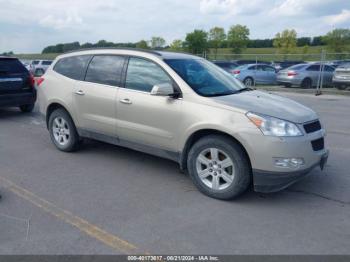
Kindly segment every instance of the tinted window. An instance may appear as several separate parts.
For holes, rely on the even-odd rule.
[[[136,58],[130,58],[127,71],[126,84],[126,88],[147,92],[151,91],[154,85],[157,85],[167,83],[172,84],[172,80],[162,68],[153,62],[144,59]]]
[[[273,67],[267,66],[263,66],[263,70],[266,71],[271,72],[275,72],[276,71]]]
[[[63,58],[56,63],[54,67],[54,71],[63,75],[70,78],[77,80],[83,80],[88,62],[90,61],[91,56],[87,55],[83,56],[78,56]]]
[[[212,96],[220,96],[234,94],[245,86],[238,80],[233,77],[228,73],[221,69],[204,59],[167,59],[165,61],[194,91],[200,95],[209,97]]]
[[[90,63],[86,74],[85,81],[108,85],[116,86],[120,86],[121,80],[121,75],[124,62],[125,58],[121,56],[109,55],[99,55],[94,57]]]
[[[33,62],[34,65],[38,65],[40,61],[36,61],[38,60],[34,61]]]
[[[308,67],[307,70],[308,71],[320,71],[320,65],[312,65]]]
[[[15,59],[8,59],[4,58],[6,59],[0,59],[0,75],[3,74],[9,74],[22,73],[27,71],[27,70],[19,60]]]
[[[43,60],[42,65],[51,65],[52,63],[52,61],[44,61]]]
[[[324,70],[329,72],[333,72],[335,69],[336,68],[326,65],[325,64]]]

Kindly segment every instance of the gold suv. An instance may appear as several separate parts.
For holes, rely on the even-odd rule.
[[[152,154],[179,162],[181,170],[186,170],[199,190],[209,196],[220,199],[230,199],[237,196],[246,190],[253,181],[255,191],[272,192],[283,189],[303,177],[316,166],[323,168],[329,155],[324,145],[325,131],[314,111],[289,99],[248,88],[229,74],[210,62],[195,56],[179,53],[121,49],[99,49],[73,52],[59,56],[49,68],[43,77],[38,80],[38,87],[40,110],[44,114],[53,144],[60,150],[69,152],[77,149],[82,138],[90,138]]]

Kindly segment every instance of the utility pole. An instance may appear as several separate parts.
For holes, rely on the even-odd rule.
[[[317,85],[316,91],[315,95],[317,96],[322,94],[323,78],[324,69],[325,63],[326,54],[324,50],[325,49],[322,49],[321,56],[320,67],[318,80]]]

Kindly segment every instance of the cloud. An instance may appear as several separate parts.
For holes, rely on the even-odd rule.
[[[57,30],[65,29],[80,26],[83,24],[83,19],[77,14],[66,14],[65,17],[58,17],[50,14],[44,17],[45,18],[40,19],[39,24],[44,27],[49,27],[53,28]]]
[[[341,12],[341,13],[334,15],[326,16],[324,20],[327,24],[331,25],[344,24],[346,22],[348,22],[349,24],[350,18],[350,10],[344,9]]]
[[[208,15],[228,15],[249,14],[258,13],[263,10],[263,2],[265,1],[259,0],[249,0],[251,1],[243,0],[201,0],[200,5],[200,13]]]

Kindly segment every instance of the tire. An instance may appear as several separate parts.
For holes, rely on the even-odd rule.
[[[287,83],[283,85],[285,86],[283,87],[287,88],[291,88],[292,86],[292,85]]]
[[[66,152],[72,152],[78,149],[80,139],[78,134],[74,123],[72,119],[66,110],[59,108],[52,112],[49,118],[49,129],[50,137],[55,146],[60,150]]]
[[[249,160],[243,148],[232,140],[224,136],[216,135],[210,135],[202,138],[193,145],[190,150],[188,155],[187,162],[188,172],[193,182],[200,192],[210,197],[223,200],[229,200],[234,198],[245,192],[250,185],[251,181],[251,168]],[[219,153],[217,158],[213,157],[216,153],[212,149],[217,149]],[[201,178],[199,173],[206,174]],[[232,165],[228,164],[231,160]],[[217,163],[214,159],[218,159]]]
[[[34,104],[29,104],[27,105],[22,105],[19,107],[20,109],[23,113],[27,113],[32,112],[34,108]]]
[[[254,86],[254,79],[250,77],[248,77],[243,80],[244,85],[246,85],[248,87]]]
[[[302,81],[301,86],[301,88],[308,89],[312,88],[312,80],[310,78],[306,78]]]

